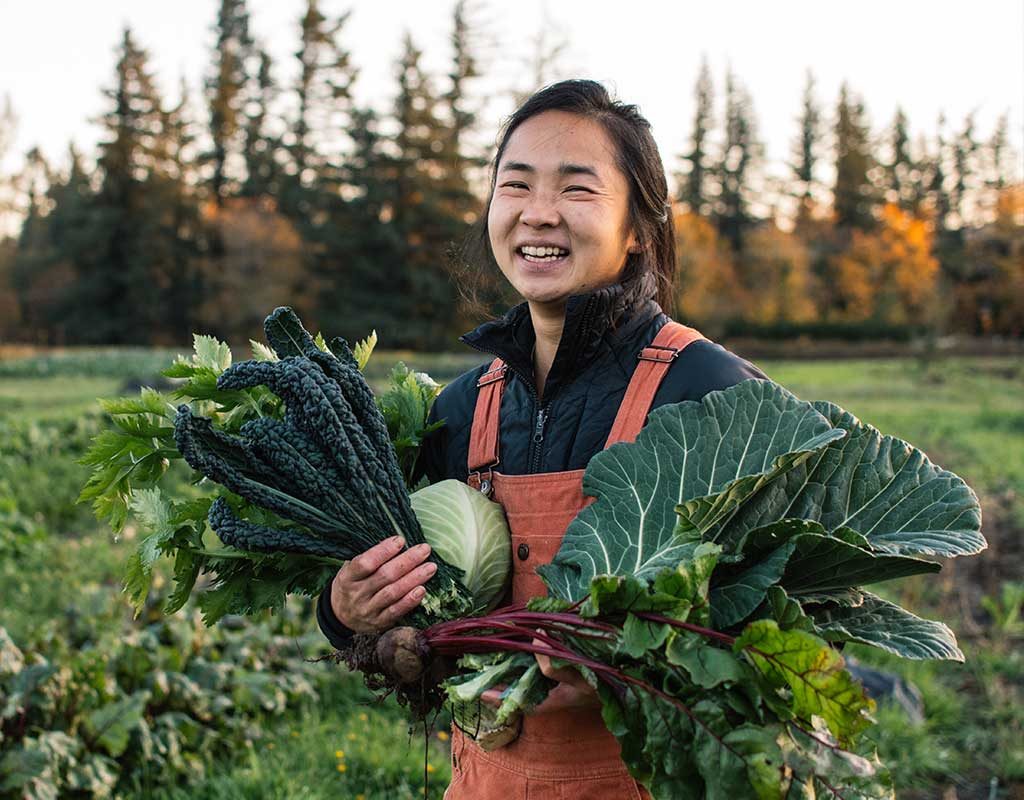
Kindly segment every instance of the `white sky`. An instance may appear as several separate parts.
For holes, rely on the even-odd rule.
[[[574,0],[519,0],[515,4],[478,0],[479,15],[491,42],[485,55],[487,74],[474,91],[487,99],[481,133],[484,142],[492,142],[500,117],[511,109],[508,91],[526,79],[523,64],[546,13],[551,29],[568,41],[562,72],[602,80],[624,100],[638,104],[651,122],[669,174],[676,170],[692,125],[694,83],[702,53],[710,59],[720,106],[724,70],[728,63],[751,92],[771,171],[781,175],[794,135],[806,67],[816,71],[819,99],[831,110],[843,79],[864,97],[875,132],[888,124],[898,103],[906,108],[914,136],[934,134],[940,110],[957,130],[968,112],[976,111],[976,132],[987,139],[999,114],[1008,110],[1019,172],[1024,145],[1024,0],[862,0],[851,5],[808,0],[690,2]],[[101,87],[110,85],[121,28],[127,22],[148,52],[166,96],[174,97],[182,74],[195,94],[207,66],[218,0],[0,0],[0,100],[8,93],[20,121],[15,147],[2,166],[10,173],[33,144],[61,164],[70,139],[91,154],[99,132],[88,122],[104,109]],[[361,70],[356,96],[386,111],[394,94],[393,66],[406,28],[425,52],[425,64],[441,77],[447,69],[451,0],[321,0],[325,14],[354,9],[344,38]],[[289,78],[303,0],[249,0],[253,29],[275,57],[278,79]]]

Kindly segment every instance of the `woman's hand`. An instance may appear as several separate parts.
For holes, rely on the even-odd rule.
[[[392,537],[376,545],[348,562],[338,571],[331,585],[331,607],[339,621],[351,630],[360,633],[372,633],[391,628],[396,621],[419,605],[425,594],[424,585],[438,569],[434,562],[423,563],[432,551],[428,544],[420,544],[404,551],[405,543],[401,537]]]
[[[558,682],[542,703],[528,713],[540,714],[577,708],[594,707],[600,705],[600,700],[595,689],[586,681],[578,671],[570,667],[556,668],[552,666],[550,657],[540,654],[535,654],[541,673],[551,680]],[[502,700],[501,695],[506,687],[500,686],[484,692],[481,696],[481,701],[498,708]],[[534,640],[534,645],[543,643]]]
[[[576,708],[594,707],[601,704],[596,691],[577,670],[571,667],[554,668],[548,655],[535,654],[541,673],[550,679],[558,682],[557,686],[550,692],[545,700],[533,710],[534,715]]]

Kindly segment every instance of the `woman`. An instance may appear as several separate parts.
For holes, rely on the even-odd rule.
[[[460,340],[496,359],[453,380],[438,397],[431,415],[447,423],[426,442],[420,459],[430,481],[457,477],[486,492],[504,506],[513,536],[513,601],[545,592],[534,568],[553,558],[567,524],[586,503],[580,483],[589,458],[612,442],[634,439],[651,407],[700,397],[748,378],[766,378],[758,369],[662,313],[662,306],[671,307],[675,263],[674,234],[664,169],[648,124],[636,107],[612,101],[605,89],[593,81],[573,80],[549,86],[526,101],[506,123],[492,167],[490,196],[479,233],[502,274],[524,300],[500,319],[485,323]],[[557,670],[542,659],[542,672],[560,683],[545,702],[524,720],[518,739],[490,753],[457,733],[453,739],[453,782],[446,795],[450,800],[636,798],[645,796],[625,770],[616,741],[602,724],[597,696],[574,669]],[[402,542],[393,539],[376,546],[341,569],[317,606],[320,626],[337,647],[350,632],[385,629],[417,605],[435,566],[426,563],[427,544],[405,550]]]

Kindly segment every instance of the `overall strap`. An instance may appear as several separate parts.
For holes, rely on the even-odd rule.
[[[491,471],[499,462],[498,444],[500,407],[508,366],[499,358],[495,358],[487,370],[477,382],[478,394],[471,431],[468,457],[469,485],[489,495],[491,486]]]
[[[657,391],[673,360],[691,343],[706,338],[698,331],[670,319],[660,330],[650,345],[642,349],[638,356],[639,362],[629,384],[606,443],[605,448],[617,442],[633,442],[643,427]]]

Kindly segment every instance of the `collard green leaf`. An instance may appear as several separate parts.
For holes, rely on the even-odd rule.
[[[785,519],[779,522],[759,527],[745,535],[741,544],[745,561],[763,564],[785,541],[795,546],[788,558],[780,584],[791,594],[813,593],[820,598],[826,598],[832,592],[843,592],[853,587],[911,575],[938,572],[941,568],[938,563],[908,556],[894,555],[885,551],[878,553],[862,545],[866,540],[854,531],[844,528],[837,529],[836,535],[828,535],[819,521]]]
[[[825,642],[810,633],[794,629],[783,631],[774,620],[759,620],[749,624],[735,642],[735,650],[746,654],[757,669],[776,685],[791,688],[793,709],[797,716],[809,723],[814,716],[820,716],[840,741],[849,741],[870,723],[869,713],[875,705],[845,669],[841,656]]]
[[[768,589],[766,594],[767,604],[767,610],[772,617],[784,631],[793,628],[814,632],[814,624],[812,620],[804,611],[800,603],[790,597],[781,586],[773,586]]]
[[[839,606],[823,607],[812,612],[813,620],[819,634],[828,641],[853,641],[879,648],[909,659],[943,659],[963,662],[963,652],[957,646],[955,636],[948,626],[940,622],[920,618],[899,606],[865,592],[863,604],[855,608]]]
[[[836,430],[813,407],[772,382],[752,380],[707,395],[699,402],[684,402],[655,409],[634,443],[618,443],[592,458],[582,480],[584,493],[598,498],[570,523],[553,563],[537,569],[553,595],[576,600],[585,594],[591,578],[598,574],[631,574],[639,578],[649,578],[666,566],[673,566],[691,553],[695,538],[677,534],[676,506],[701,499],[686,511],[691,532],[732,511],[765,482],[786,471],[845,433]]]
[[[764,558],[751,564],[744,569],[734,569],[711,590],[711,619],[714,626],[720,630],[731,626],[745,619],[764,601],[768,589],[779,582],[785,572],[788,561],[796,545],[792,539],[784,542]]]
[[[915,554],[951,557],[978,553],[987,545],[981,533],[981,509],[976,495],[961,478],[933,464],[922,451],[899,439],[883,434],[832,403],[818,402],[812,405],[833,425],[846,431],[848,435],[771,483],[711,533],[711,537],[727,545],[740,540],[749,530],[786,517],[818,520],[829,533],[848,526],[866,537],[874,549],[899,554]]]
[[[829,536],[807,533],[795,538],[796,547],[787,564],[782,584],[790,594],[816,593],[821,594],[912,575],[938,572],[942,568],[938,563],[901,555],[878,554]]]

